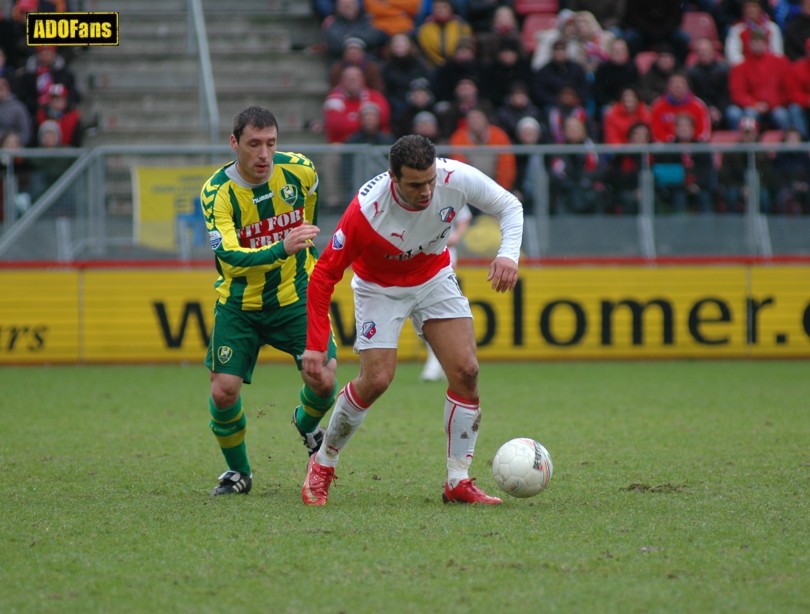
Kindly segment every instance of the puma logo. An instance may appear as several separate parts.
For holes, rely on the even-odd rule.
[[[455,171],[456,170],[450,170],[452,171],[447,171],[447,175],[446,175],[444,183],[447,184],[449,183],[450,177]]]
[[[373,217],[376,217],[380,212],[379,207],[379,203],[378,201],[374,201],[373,205],[374,209],[374,212]]]
[[[400,239],[400,241],[404,241],[404,231],[400,233],[391,232],[390,235],[391,236],[396,237]]]

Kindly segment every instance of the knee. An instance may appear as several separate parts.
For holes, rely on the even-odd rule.
[[[233,406],[237,401],[239,397],[240,388],[237,386],[224,385],[220,383],[212,383],[211,390],[211,396],[215,406],[219,409],[225,409]]]
[[[384,394],[392,382],[392,378],[385,371],[378,371],[376,372],[363,374],[358,381],[358,393],[365,402],[371,403]]]
[[[460,381],[467,387],[471,388],[476,387],[480,369],[476,357],[470,357],[459,365],[457,369],[457,375]]]

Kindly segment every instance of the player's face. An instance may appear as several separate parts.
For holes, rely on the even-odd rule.
[[[396,190],[397,196],[403,204],[412,209],[425,210],[430,204],[436,184],[436,168],[434,163],[428,169],[419,170],[405,166],[401,168],[401,177],[398,179],[391,174]]]
[[[231,145],[236,154],[239,174],[250,184],[259,184],[267,181],[272,171],[272,162],[277,146],[277,127],[257,128],[251,124],[244,128],[238,143],[233,135],[231,135]]]

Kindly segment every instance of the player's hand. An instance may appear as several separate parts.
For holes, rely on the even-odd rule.
[[[313,378],[321,379],[323,370],[324,370],[328,359],[328,353],[325,351],[319,351],[306,349],[302,356],[302,369],[304,373]]]
[[[321,231],[318,227],[306,221],[301,225],[291,229],[283,241],[285,250],[288,255],[293,255],[306,248],[312,246],[312,239]]]
[[[513,290],[518,280],[518,264],[508,258],[498,257],[491,263],[487,280],[491,282],[491,288],[497,292],[505,292]]]

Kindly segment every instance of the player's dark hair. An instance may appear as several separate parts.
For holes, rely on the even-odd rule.
[[[389,157],[390,168],[396,178],[400,180],[403,166],[419,170],[426,170],[434,164],[436,155],[435,148],[432,142],[424,136],[412,134],[401,137],[391,146]]]
[[[276,117],[271,111],[265,108],[257,106],[249,106],[240,112],[234,117],[233,130],[232,132],[237,142],[240,140],[242,133],[247,126],[252,126],[258,129],[273,127],[278,131],[278,123]]]

